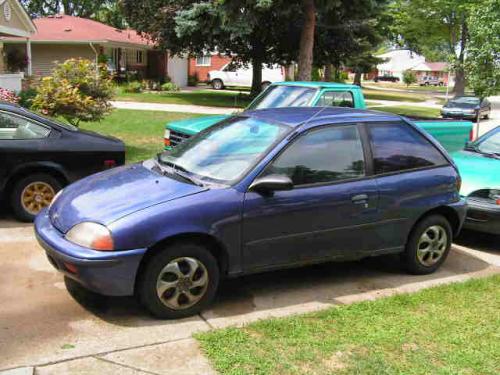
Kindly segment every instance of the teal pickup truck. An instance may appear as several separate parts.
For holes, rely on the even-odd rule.
[[[252,102],[246,110],[299,106],[336,106],[362,109],[366,108],[365,100],[360,86],[326,82],[281,82],[272,84],[256,98]],[[412,119],[415,124],[425,130],[441,143],[445,149],[450,152],[461,150],[470,139],[473,123],[466,121],[435,119]],[[195,134],[229,117],[229,115],[213,115],[167,123],[164,136],[165,149],[169,149]]]

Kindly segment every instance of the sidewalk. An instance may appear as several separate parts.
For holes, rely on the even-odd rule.
[[[111,103],[113,107],[121,109],[142,110],[173,112],[177,112],[199,114],[210,114],[217,115],[221,114],[228,115],[241,110],[240,108],[226,107],[214,107],[194,105],[172,104],[153,103],[118,101],[112,101]]]

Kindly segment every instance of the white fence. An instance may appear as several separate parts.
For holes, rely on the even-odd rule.
[[[22,80],[24,77],[24,73],[11,73],[7,74],[0,74],[0,87],[6,89],[8,89],[17,93],[22,90]]]

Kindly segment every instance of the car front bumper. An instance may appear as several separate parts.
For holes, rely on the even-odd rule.
[[[35,221],[35,232],[37,240],[46,252],[49,262],[60,272],[76,281],[88,289],[103,295],[116,296],[126,296],[134,294],[136,276],[141,261],[147,249],[137,249],[122,251],[96,251],[76,245],[66,240],[63,234],[52,225],[47,210],[43,210],[37,217]]]
[[[444,117],[448,118],[467,119],[474,119],[477,117],[477,113],[473,113],[453,112],[445,112],[441,111],[441,116]]]
[[[500,206],[492,203],[489,203],[468,199],[468,209],[466,219],[464,224],[464,228],[481,232],[500,235]]]

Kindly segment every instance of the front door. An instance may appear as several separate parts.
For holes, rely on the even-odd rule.
[[[257,270],[275,266],[313,261],[331,257],[354,258],[360,252],[369,251],[372,247],[371,234],[376,232],[372,225],[377,221],[377,209],[378,193],[375,181],[367,176],[362,142],[357,124],[324,127],[310,131],[300,136],[266,167],[261,176],[272,174],[283,174],[289,176],[294,184],[293,190],[275,192],[271,195],[261,195],[255,192],[247,192],[245,196],[243,218],[243,237],[244,265],[246,271]]]

